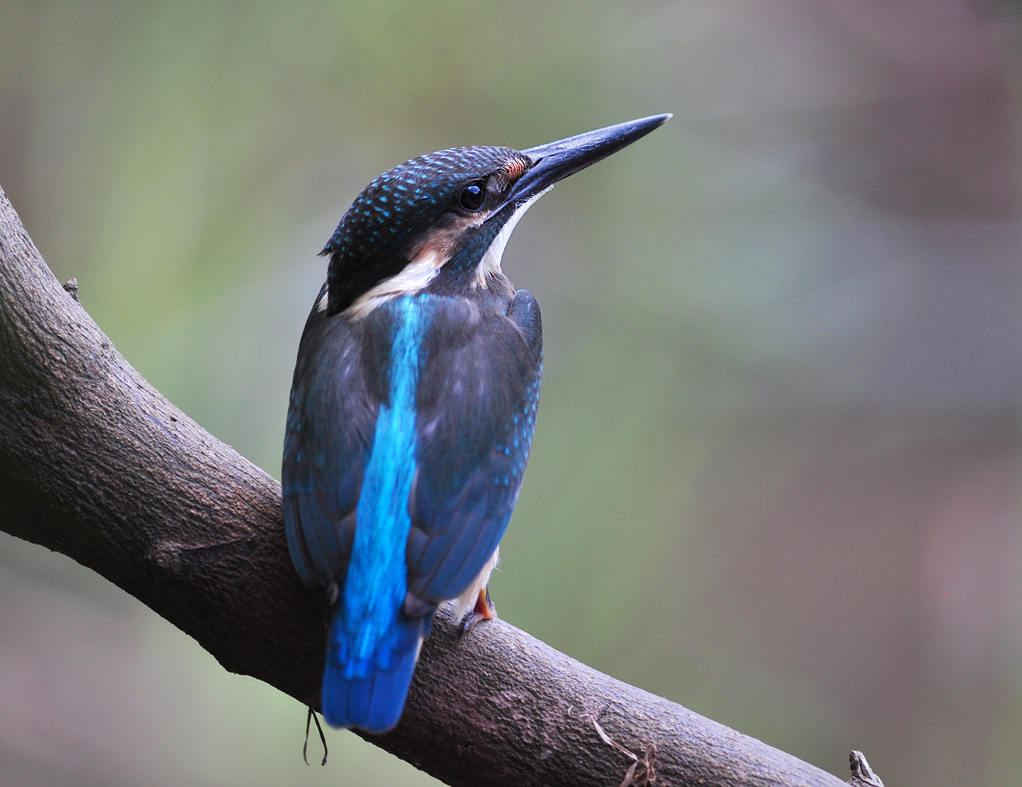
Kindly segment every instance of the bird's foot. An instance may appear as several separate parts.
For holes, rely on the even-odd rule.
[[[479,621],[489,620],[497,617],[495,606],[493,604],[487,587],[480,591],[474,607],[464,618],[462,622],[462,635],[467,634]]]

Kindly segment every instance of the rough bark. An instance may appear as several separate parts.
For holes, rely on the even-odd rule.
[[[261,679],[305,704],[316,705],[326,637],[323,600],[298,582],[287,555],[279,483],[205,431],[161,396],[119,354],[77,301],[73,287],[62,288],[47,267],[0,189],[0,530],[65,554],[115,583],[197,640],[229,671]],[[804,762],[656,696],[592,670],[500,620],[482,624],[462,638],[455,623],[441,615],[424,649],[403,719],[392,733],[367,739],[452,785],[781,785],[834,787],[844,782]]]

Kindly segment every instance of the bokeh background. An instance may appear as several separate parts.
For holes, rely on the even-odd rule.
[[[582,661],[847,777],[847,750],[862,749],[888,785],[1014,785],[1022,772],[1022,536],[1019,489],[1022,317],[1019,220],[1020,21],[1012,3],[975,0],[705,0],[701,2],[334,2],[160,3],[0,1],[0,181],[59,280],[77,277],[82,302],[131,363],[175,403],[268,472],[278,475],[287,394],[300,330],[326,268],[316,255],[350,201],[375,174],[417,154],[460,144],[532,145],[631,118],[670,111],[675,119],[641,143],[557,187],[521,224],[505,255],[505,271],[541,300],[546,328],[546,374],[532,460],[492,587],[501,616]],[[330,732],[327,768],[301,763],[305,708],[257,681],[227,674],[187,636],[72,560],[0,534],[0,782],[6,785],[268,784],[425,785],[436,782],[347,733]]]

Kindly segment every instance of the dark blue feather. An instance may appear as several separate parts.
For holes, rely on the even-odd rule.
[[[434,603],[457,596],[468,586],[494,552],[507,525],[518,494],[531,442],[538,400],[542,352],[540,310],[530,293],[519,291],[510,305],[508,315],[481,310],[468,299],[445,299],[445,308],[436,310],[434,325],[424,345],[431,361],[422,374],[418,397],[419,463],[411,502],[412,524],[408,550],[409,590],[417,598]]]
[[[371,373],[374,359],[366,357],[372,346],[364,337],[370,326],[327,319],[318,306],[325,294],[324,290],[309,317],[302,339],[290,399],[282,469],[285,521],[291,557],[301,578],[309,585],[325,587],[344,583],[355,527],[355,510],[374,432],[381,395],[379,376]]]

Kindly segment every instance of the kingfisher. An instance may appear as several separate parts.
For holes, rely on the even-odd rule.
[[[541,314],[533,294],[515,288],[500,267],[508,236],[527,209],[558,181],[614,153],[654,130],[672,116],[659,115],[604,128],[525,150],[488,146],[453,148],[415,158],[377,177],[355,198],[320,255],[329,257],[327,278],[314,303],[301,337],[289,402],[282,468],[285,525],[290,557],[305,584],[325,589],[330,609],[320,710],[330,725],[381,734],[396,726],[402,713],[420,648],[439,607],[450,602],[465,627],[494,615],[487,588],[500,543],[518,496],[534,432],[543,360]]]

